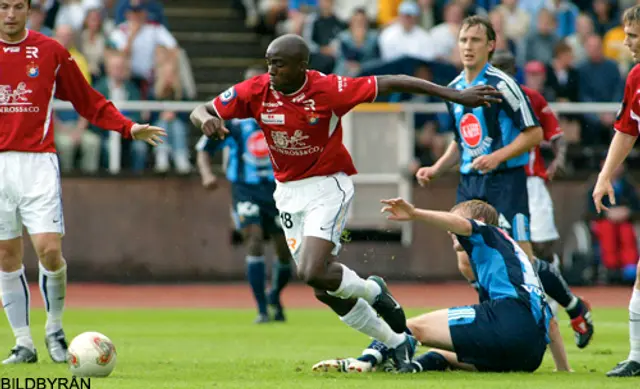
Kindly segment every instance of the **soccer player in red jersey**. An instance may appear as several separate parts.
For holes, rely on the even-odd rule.
[[[2,364],[31,363],[37,362],[37,355],[31,335],[29,324],[30,297],[23,265],[22,227],[26,227],[40,261],[39,283],[47,313],[45,342],[51,358],[56,363],[66,362],[67,343],[62,326],[62,318],[66,287],[66,264],[61,252],[61,239],[65,232],[61,196],[60,172],[54,142],[52,105],[55,98],[71,102],[78,113],[100,128],[119,132],[126,138],[144,140],[155,146],[165,134],[163,129],[134,123],[126,118],[108,101],[88,84],[68,51],[57,42],[37,32],[26,29],[31,0],[0,0],[0,258],[0,291],[5,312],[16,339],[16,345]]]
[[[616,131],[611,142],[605,162],[599,175],[592,195],[596,209],[599,213],[603,211],[608,212],[610,207],[616,207],[615,192],[611,180],[614,173],[630,153],[640,133],[640,67],[636,64],[627,76],[622,105],[618,112],[614,127]],[[638,262],[636,278],[629,306],[630,352],[626,360],[622,361],[606,374],[610,377],[623,377],[640,376],[640,262]],[[640,6],[635,6],[626,10],[623,15],[623,21],[625,36],[624,43],[629,49],[635,62],[640,61]],[[603,201],[604,196],[608,196],[608,201]]]
[[[563,168],[566,149],[566,144],[557,118],[549,106],[545,98],[538,92],[525,86],[520,86],[528,98],[535,115],[543,130],[543,139],[552,143],[554,149],[555,157],[547,169],[542,158],[539,144],[529,151],[529,161],[525,168],[527,179],[528,202],[531,221],[531,238],[534,255],[541,260],[536,262],[536,268],[543,283],[554,283],[557,290],[563,293],[554,293],[558,303],[565,309],[571,320],[571,325],[574,331],[576,345],[580,348],[584,348],[589,344],[594,332],[594,327],[589,306],[587,302],[573,294],[558,269],[554,264],[554,257],[558,258],[553,250],[553,246],[559,235],[555,225],[552,199],[545,183],[552,178],[558,168]],[[493,54],[491,61],[492,65],[513,76],[516,72],[515,67],[515,59],[509,51],[499,51]],[[553,273],[556,277],[549,277],[549,273]],[[541,267],[548,271],[540,271]]]
[[[357,173],[350,155],[342,143],[341,117],[360,103],[373,102],[378,94],[396,92],[429,94],[470,106],[478,106],[500,101],[500,94],[493,87],[481,86],[462,91],[437,85],[409,76],[374,76],[354,78],[324,74],[307,69],[309,61],[309,48],[301,36],[285,35],[274,40],[267,49],[268,74],[252,78],[232,87],[209,103],[198,107],[191,114],[191,121],[208,136],[224,136],[227,132],[222,122],[235,118],[255,118],[265,133],[277,183],[274,197],[299,277],[315,290],[316,297],[334,310],[347,325],[388,345],[399,368],[410,362],[415,346],[415,339],[404,334],[406,322],[403,310],[393,298],[381,278],[373,276],[366,280],[360,277],[352,270],[335,260],[340,248],[340,239],[354,194],[354,186],[350,176]],[[376,311],[384,320],[377,318]]]

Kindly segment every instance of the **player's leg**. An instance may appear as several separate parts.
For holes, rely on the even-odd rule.
[[[627,359],[616,365],[612,370],[606,374],[610,377],[623,377],[640,376],[640,261],[637,264],[636,278],[629,305],[629,325],[630,347],[630,351]]]
[[[271,289],[268,295],[268,302],[275,309],[274,320],[279,321],[285,321],[284,310],[281,300],[281,293],[291,279],[292,271],[291,254],[284,235],[282,231],[271,233],[271,238],[273,242],[277,258],[273,263]]]
[[[374,277],[365,280],[352,270],[336,261],[336,257],[341,247],[340,239],[346,222],[347,213],[354,194],[353,182],[345,175],[336,175],[329,177],[316,179],[310,184],[304,184],[293,187],[280,186],[274,195],[278,207],[281,211],[281,222],[296,264],[299,278],[316,290],[316,297],[340,316],[341,320],[351,327],[386,344],[394,350],[394,355],[405,351],[412,355],[415,347],[414,340],[403,333],[406,326],[405,316],[401,306],[393,299],[385,284],[381,279]],[[383,317],[384,321],[377,316],[376,311]]]
[[[56,363],[66,362],[67,342],[62,326],[62,320],[66,294],[67,274],[66,262],[62,254],[62,238],[65,232],[60,179],[57,160],[55,154],[26,154],[23,163],[23,170],[30,179],[23,186],[23,191],[19,207],[19,211],[24,225],[29,233],[35,251],[39,260],[39,286],[45,305],[47,316],[45,331],[45,342],[51,358]]]
[[[247,278],[257,305],[258,315],[255,321],[256,324],[270,322],[267,309],[267,301],[265,289],[266,285],[266,274],[264,248],[263,233],[262,226],[258,223],[243,224],[242,230],[243,239],[246,249],[246,266]]]

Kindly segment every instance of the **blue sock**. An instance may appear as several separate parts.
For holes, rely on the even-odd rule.
[[[430,352],[421,355],[414,359],[413,364],[417,365],[420,369],[420,371],[445,371],[449,366],[449,364],[444,357],[440,354],[431,350]]]
[[[279,307],[280,305],[280,296],[282,291],[291,279],[291,267],[290,263],[283,264],[279,261],[275,261],[273,265],[272,274],[271,290],[270,295],[271,302]]]
[[[367,347],[363,352],[363,354],[359,357],[357,359],[364,362],[368,362],[375,366],[378,364],[383,363],[389,356],[389,350],[383,343],[376,340],[373,340]]]
[[[259,313],[266,315],[267,313],[267,306],[265,290],[265,279],[266,275],[264,257],[262,256],[246,256],[247,268],[247,277],[253,292],[254,297],[256,301]]]

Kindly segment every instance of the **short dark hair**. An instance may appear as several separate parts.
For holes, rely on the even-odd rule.
[[[484,28],[488,41],[496,41],[496,33],[494,28],[492,24],[488,18],[481,16],[475,15],[466,18],[463,20],[460,31],[467,29],[474,26],[480,26],[484,27]],[[493,50],[489,54],[489,60],[493,56]]]
[[[569,44],[563,40],[561,40],[554,46],[553,51],[553,57],[556,58],[560,55],[568,52],[572,52],[573,50]]]

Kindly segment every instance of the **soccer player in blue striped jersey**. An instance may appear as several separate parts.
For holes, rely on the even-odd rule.
[[[489,63],[495,49],[496,34],[490,22],[485,18],[473,16],[463,20],[458,39],[458,46],[464,67],[463,72],[451,82],[450,87],[462,90],[479,85],[490,85],[502,92],[502,103],[485,107],[469,108],[447,101],[447,106],[454,128],[455,139],[444,154],[434,165],[421,168],[416,174],[419,184],[424,185],[459,164],[460,177],[456,202],[477,199],[485,201],[495,207],[499,214],[499,225],[513,237],[530,257],[548,295],[556,301],[570,301],[566,308],[567,312],[572,319],[582,315],[590,324],[591,320],[588,307],[572,293],[559,272],[535,258],[530,240],[529,221],[530,217],[526,173],[525,167],[529,160],[529,151],[543,140],[543,131],[526,95],[516,81],[509,75]],[[575,330],[578,348],[586,347],[593,333]],[[466,265],[466,253],[462,252],[458,255],[460,269]]]
[[[550,340],[553,344],[551,348],[558,370],[570,370],[565,356],[557,355],[554,347],[560,335],[557,325],[550,326],[552,314],[547,304],[541,283],[527,255],[515,241],[503,230],[497,226],[499,216],[495,208],[483,201],[471,200],[459,203],[449,212],[418,209],[403,199],[382,200],[389,220],[405,222],[419,221],[448,232],[452,236],[456,249],[468,253],[472,270],[478,283],[481,299],[479,304],[434,311],[408,320],[407,327],[422,345],[434,348],[427,353],[419,356],[399,372],[414,372],[455,369],[460,370],[502,372],[532,372],[538,369]],[[322,361],[314,366],[314,370],[371,371],[373,364],[351,359]]]
[[[275,181],[267,144],[262,131],[254,119],[234,120],[227,123],[230,136],[222,140],[211,139],[203,135],[196,146],[198,167],[204,188],[212,189],[216,187],[216,178],[211,169],[210,156],[227,147],[228,153],[226,176],[231,185],[233,206],[233,214],[237,229],[241,231],[247,248],[247,277],[257,304],[258,314],[255,323],[265,323],[271,320],[266,306],[271,305],[274,309],[273,319],[277,321],[285,321],[284,310],[279,296],[291,277],[291,254],[281,227],[280,218],[273,196],[275,189]],[[264,251],[264,237],[271,238],[278,258],[273,264],[271,288],[270,292],[265,292],[265,281],[266,275]],[[247,78],[253,77],[259,70],[249,69],[246,74]]]

